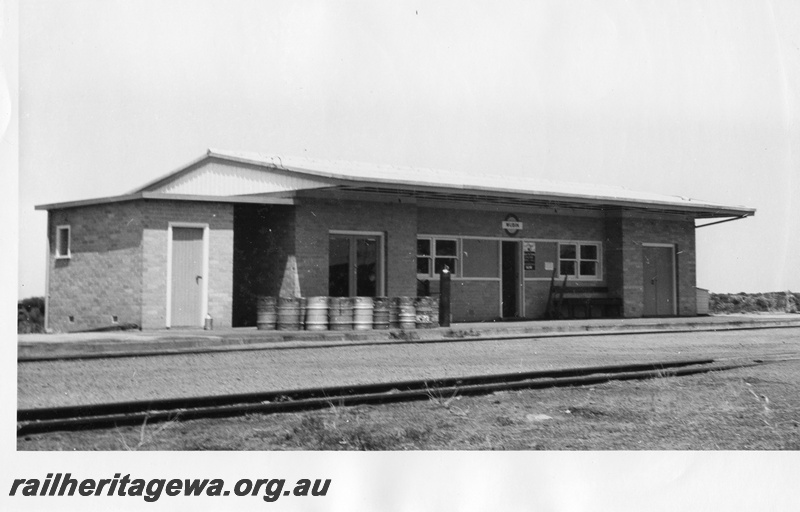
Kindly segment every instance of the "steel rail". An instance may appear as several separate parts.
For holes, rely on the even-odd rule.
[[[18,436],[61,430],[71,430],[137,424],[152,422],[241,415],[251,413],[263,414],[318,409],[338,405],[374,404],[416,400],[459,394],[464,395],[484,394],[504,390],[529,389],[597,384],[617,380],[645,379],[685,375],[753,366],[761,363],[753,362],[715,364],[713,359],[689,360],[512,373],[454,378],[421,380],[374,384],[230,395],[48,408],[24,409],[18,411]]]
[[[677,360],[655,362],[557,369],[432,379],[418,379],[354,385],[334,386],[237,394],[188,397],[152,400],[134,401],[42,408],[20,409],[17,415],[17,421],[32,421],[74,417],[90,415],[109,415],[172,409],[195,407],[225,406],[238,404],[271,402],[363,394],[383,393],[401,389],[426,389],[432,387],[463,386],[496,382],[509,382],[552,377],[561,378],[607,372],[637,371],[714,363],[712,358]]]

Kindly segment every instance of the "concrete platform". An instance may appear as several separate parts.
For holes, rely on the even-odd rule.
[[[677,332],[800,327],[800,314],[759,314],[755,315],[731,315],[667,318],[607,319],[459,323],[447,328],[404,330],[334,331],[261,331],[254,328],[233,328],[208,331],[199,329],[107,332],[55,334],[24,334],[18,336],[18,361],[138,356],[183,353],[237,350],[259,350],[324,347],[392,343],[435,343],[495,339],[501,339],[646,333],[670,331]]]

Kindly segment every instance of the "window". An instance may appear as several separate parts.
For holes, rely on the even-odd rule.
[[[431,264],[431,245],[432,241],[429,239],[417,239],[417,274],[419,275],[430,276]]]
[[[559,243],[559,274],[562,276],[568,275],[577,278],[600,278],[599,252],[599,244],[581,243]]]
[[[559,256],[560,264],[559,271],[560,275],[576,276],[576,265],[577,259],[576,248],[576,244],[561,244],[559,250]]]
[[[56,258],[71,258],[70,245],[70,226],[58,226],[56,232]]]
[[[458,269],[458,239],[430,238],[418,238],[417,243],[417,271],[418,277],[435,277],[439,275],[446,265],[450,272],[455,275]]]

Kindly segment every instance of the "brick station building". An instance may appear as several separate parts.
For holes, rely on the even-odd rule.
[[[584,316],[621,315],[625,317],[697,315],[695,231],[697,219],[736,219],[753,215],[756,210],[605,186],[566,184],[540,180],[272,156],[210,149],[203,157],[126,195],[36,207],[48,211],[47,329],[66,332],[129,323],[148,329],[202,326],[207,313],[218,327],[255,326],[257,295],[278,295],[288,267],[295,268],[303,296],[412,296],[438,294],[439,272],[446,266],[451,270],[453,321],[480,321],[501,318],[544,318],[554,284],[565,285],[562,296],[599,299],[598,304],[618,303],[617,311],[589,307],[572,314]]]

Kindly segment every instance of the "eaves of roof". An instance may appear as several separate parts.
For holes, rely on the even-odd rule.
[[[35,210],[49,210],[70,208],[140,200],[170,200],[204,202],[233,203],[268,204],[285,205],[296,204],[293,198],[263,195],[255,196],[207,196],[176,194],[167,194],[151,192],[135,192],[130,194],[66,202],[35,205]]]
[[[344,189],[394,193],[407,192],[410,196],[435,198],[460,197],[466,200],[494,202],[504,199],[536,205],[550,205],[580,204],[603,207],[690,213],[700,218],[711,217],[745,217],[755,215],[755,209],[742,206],[733,206],[695,200],[691,198],[633,191],[619,187],[580,184],[485,175],[480,176],[430,169],[374,165],[352,162],[327,161],[234,152],[209,149],[208,156],[239,163],[260,166],[328,180]],[[511,182],[514,187],[503,187],[496,184]]]
[[[162,199],[251,203],[291,204],[291,199],[242,196],[195,196],[162,194],[154,191],[194,170],[210,159],[254,166],[274,172],[294,174],[317,180],[330,188],[365,192],[383,195],[402,195],[419,199],[484,202],[491,204],[503,204],[553,207],[564,206],[578,206],[590,209],[629,209],[688,214],[697,218],[744,217],[753,215],[756,210],[748,207],[724,205],[682,197],[633,191],[620,187],[558,182],[546,180],[483,174],[479,175],[423,168],[416,168],[311,159],[209,149],[205,155],[122,196],[36,206],[40,210],[44,210],[139,199]]]

